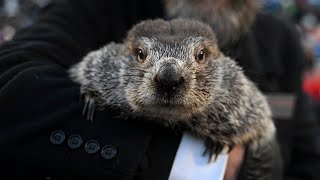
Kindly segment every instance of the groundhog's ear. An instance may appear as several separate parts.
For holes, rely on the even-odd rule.
[[[214,41],[208,40],[204,42],[205,46],[205,48],[210,58],[214,58],[215,59],[219,58],[222,54],[222,53],[219,48],[216,42]]]
[[[135,40],[134,35],[133,37],[132,33],[129,32],[127,37],[124,39],[123,44],[125,51],[126,52],[133,52],[134,50],[135,48],[136,50]]]
[[[134,46],[133,42],[135,42],[135,32],[134,34],[135,28],[131,29],[127,32],[127,33],[126,37],[123,39],[123,43],[127,51],[128,49],[128,51],[132,50],[133,46]]]
[[[132,41],[125,41],[123,45],[124,45],[125,51],[128,51],[129,52],[133,50],[133,45]]]

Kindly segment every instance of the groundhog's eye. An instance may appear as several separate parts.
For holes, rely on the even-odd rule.
[[[203,61],[204,61],[205,57],[205,53],[203,49],[202,49],[199,51],[198,52],[196,55],[196,60],[200,62]]]
[[[146,55],[142,49],[138,49],[138,56],[137,54],[139,62],[144,62],[146,58]]]

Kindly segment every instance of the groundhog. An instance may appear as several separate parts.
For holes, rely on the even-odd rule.
[[[242,68],[233,60],[226,56],[219,50],[214,32],[208,25],[196,20],[178,19],[167,21],[160,19],[143,21],[134,26],[128,33],[122,44],[112,42],[101,48],[86,55],[82,61],[72,67],[69,72],[72,79],[80,85],[85,104],[84,111],[88,119],[93,120],[94,110],[111,109],[121,114],[124,119],[132,117],[143,117],[143,119],[174,127],[178,126],[205,140],[206,152],[212,155],[218,155],[226,146],[230,149],[237,144],[242,144],[254,151],[273,141],[276,133],[269,106],[264,95],[244,74]]]

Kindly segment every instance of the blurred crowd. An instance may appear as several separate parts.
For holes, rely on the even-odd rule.
[[[42,8],[46,6],[51,0],[0,0],[0,43],[4,41],[10,40],[18,29],[26,27],[32,24],[37,17],[38,13],[42,10]]]
[[[269,13],[276,15],[284,15],[292,20],[297,26],[300,32],[302,44],[306,55],[306,65],[307,67],[304,78],[303,88],[306,93],[311,96],[315,104],[315,106],[319,106],[320,98],[320,0],[265,0],[264,5],[264,10]]]

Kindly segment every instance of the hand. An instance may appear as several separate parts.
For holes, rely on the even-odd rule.
[[[241,166],[243,161],[245,150],[246,149],[242,146],[240,145],[236,145],[229,153],[229,155],[226,170],[224,178],[224,180],[236,180]]]

